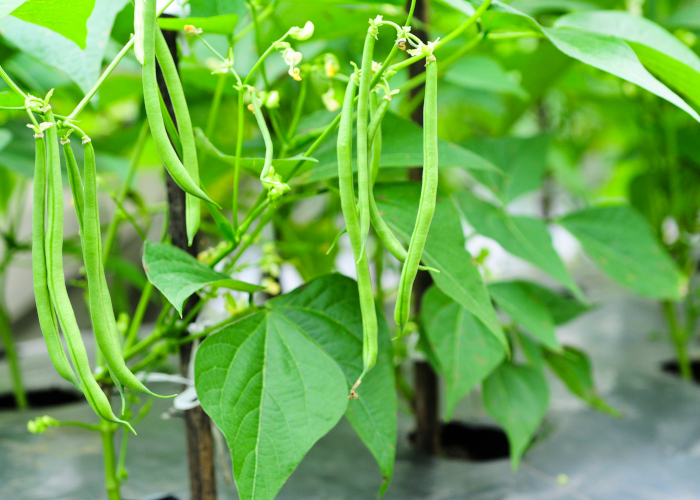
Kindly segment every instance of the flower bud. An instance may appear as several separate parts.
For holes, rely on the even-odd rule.
[[[295,27],[290,28],[288,34],[294,39],[302,41],[309,39],[313,35],[314,31],[314,26],[311,21],[307,21],[303,28]]]

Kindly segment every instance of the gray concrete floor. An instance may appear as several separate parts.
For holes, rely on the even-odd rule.
[[[583,348],[591,355],[599,388],[608,400],[626,415],[621,421],[590,410],[567,393],[561,383],[552,379],[552,408],[543,427],[542,439],[526,454],[519,473],[512,473],[508,460],[480,463],[421,457],[410,449],[406,437],[411,427],[410,416],[401,415],[395,479],[385,498],[389,500],[562,500],[566,499],[615,500],[687,500],[700,498],[700,388],[660,372],[659,364],[672,356],[669,344],[661,334],[664,327],[654,303],[612,293],[600,298],[605,305],[559,330],[561,341]],[[56,418],[95,421],[87,404],[78,403],[46,411],[0,412],[0,499],[27,500],[87,500],[104,498],[100,437],[82,429],[58,428],[37,436],[26,433],[26,420],[46,413]],[[378,467],[345,421],[314,447],[280,493],[280,500],[355,500],[375,498],[380,480]],[[138,426],[139,436],[131,438],[127,465],[131,477],[122,490],[125,499],[142,500],[159,493],[172,492],[184,500],[188,498],[185,473],[183,423],[179,417],[163,420],[161,416],[169,407],[168,401],[158,400],[146,420]],[[40,339],[22,341],[23,365],[29,388],[62,383],[54,374]],[[457,419],[478,422],[488,421],[479,403],[479,394],[472,394],[458,407]],[[225,484],[220,470],[220,499],[237,499],[234,487]],[[0,361],[0,393],[10,388],[5,363]],[[556,479],[562,474],[569,480],[564,485]]]

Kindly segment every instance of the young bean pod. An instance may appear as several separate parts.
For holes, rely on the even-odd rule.
[[[182,163],[195,184],[199,185],[200,181],[196,142],[187,103],[181,81],[179,77],[177,67],[173,59],[164,37],[160,29],[156,29],[156,55],[159,62],[172,104],[182,148]],[[186,228],[189,246],[191,246],[200,225],[201,217],[201,203],[197,197],[186,193]]]
[[[396,258],[401,262],[406,262],[407,252],[402,243],[399,241],[383,219],[376,204],[373,193],[373,186],[378,174],[381,151],[381,122],[387,110],[390,99],[384,98],[378,103],[376,93],[372,93],[372,118],[368,130],[368,142],[371,146],[372,150],[372,161],[370,170],[372,175],[370,198],[370,219],[379,237],[390,252]],[[418,269],[424,271],[429,270],[438,271],[425,266],[419,265]]]
[[[67,137],[61,140],[65,157],[70,186],[76,211],[80,231],[82,234],[83,228],[83,215],[84,199],[82,178],[69,140]]]
[[[170,142],[164,123],[159,100],[159,92],[156,74],[156,32],[158,31],[156,15],[156,0],[146,0],[144,11],[144,48],[143,85],[144,101],[153,139],[163,163],[175,182],[187,193],[204,200],[215,204],[194,180],[181,161]]]
[[[133,431],[130,424],[115,416],[110,404],[109,400],[96,381],[90,367],[87,354],[69,297],[66,289],[62,258],[63,244],[63,192],[57,131],[52,111],[48,110],[45,114],[46,121],[52,125],[46,130],[46,146],[48,193],[48,213],[45,237],[45,253],[49,294],[57,315],[59,323],[66,339],[70,355],[82,388],[87,400],[95,412],[105,420],[126,425]]]
[[[361,256],[365,254],[364,249],[370,226],[370,216],[369,201],[371,189],[370,182],[368,137],[368,124],[370,100],[370,85],[372,77],[372,59],[378,28],[372,23],[366,35],[361,65],[357,121],[357,155],[358,177],[358,192],[360,216]]]
[[[53,365],[60,376],[73,384],[80,389],[80,385],[68,360],[61,341],[47,283],[47,273],[45,257],[45,226],[46,180],[46,151],[43,133],[36,133],[35,138],[35,166],[33,192],[32,234],[32,260],[33,282],[37,311],[41,329]]]
[[[426,75],[425,94],[423,110],[424,120],[424,161],[421,194],[417,218],[412,236],[410,241],[405,264],[402,269],[394,315],[396,323],[402,331],[408,321],[411,302],[411,289],[417,273],[419,264],[428,235],[436,204],[438,181],[438,146],[437,123],[437,63],[433,55],[426,59]]]
[[[89,295],[90,313],[96,341],[111,373],[121,384],[130,389],[157,397],[162,397],[148,390],[134,375],[126,365],[120,346],[118,329],[114,315],[110,296],[105,277],[102,259],[102,251],[96,173],[96,165],[94,151],[91,141],[88,137],[84,137],[83,141],[85,153],[84,184],[84,211],[83,220],[84,232],[82,240]]]
[[[368,258],[362,247],[361,229],[356,207],[352,166],[352,147],[353,109],[356,86],[355,80],[351,77],[345,94],[337,142],[339,189],[342,209],[355,258],[363,331],[363,371],[351,390],[350,397],[357,398],[356,390],[364,375],[376,364],[377,352],[377,335],[378,329],[375,305]]]

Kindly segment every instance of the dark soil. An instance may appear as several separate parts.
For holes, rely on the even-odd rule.
[[[76,391],[57,388],[50,388],[32,391],[28,391],[27,395],[28,403],[31,408],[43,408],[59,406],[76,402],[83,400],[82,395]],[[7,410],[13,410],[17,408],[13,393],[0,394],[0,411]]]
[[[680,377],[680,370],[678,362],[674,360],[663,362],[661,368],[664,372],[675,375]],[[691,368],[693,376],[693,380],[696,384],[700,384],[700,360],[691,360]]]
[[[440,449],[439,454],[446,457],[476,462],[508,459],[510,454],[508,439],[503,430],[494,426],[472,424],[456,421],[441,425],[439,439]],[[415,431],[409,435],[409,441],[415,445]]]

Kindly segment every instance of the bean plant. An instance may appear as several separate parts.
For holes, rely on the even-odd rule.
[[[514,470],[532,442],[547,412],[552,375],[589,406],[619,417],[619,411],[596,391],[589,357],[579,348],[561,343],[555,330],[595,306],[554,247],[550,231],[566,230],[604,274],[632,292],[664,302],[677,345],[684,344],[697,317],[696,291],[687,292],[697,261],[691,239],[697,232],[697,207],[676,190],[690,184],[676,145],[680,127],[698,127],[700,59],[680,38],[619,1],[571,2],[545,6],[487,0],[435,2],[432,22],[415,22],[415,0],[357,5],[190,0],[176,17],[162,15],[174,0],[64,1],[57,12],[37,2],[21,0],[0,5],[0,32],[14,52],[0,67],[8,91],[2,95],[6,127],[17,143],[0,155],[0,216],[4,217],[5,256],[0,275],[16,254],[30,250],[36,310],[51,361],[58,374],[82,393],[96,415],[91,422],[62,422],[47,415],[28,422],[31,433],[71,424],[102,435],[107,498],[120,500],[129,441],[152,406],[154,398],[176,398],[178,385],[152,386],[168,369],[167,358],[186,345],[196,346],[192,369],[197,401],[227,440],[236,487],[241,499],[272,500],[312,446],[345,417],[377,461],[379,496],[389,489],[395,460],[399,404],[414,397],[406,378],[409,354],[425,357],[444,382],[443,420],[450,421],[467,394],[477,389],[485,412],[507,433]],[[606,107],[613,98],[625,112],[661,118],[648,127],[653,136],[659,126],[667,133],[653,152],[672,193],[656,187],[656,170],[646,171],[611,196],[582,189],[576,166],[604,132],[591,128],[588,143],[580,143],[573,129],[591,125],[574,112]],[[147,162],[160,164],[185,196],[184,212],[149,202],[133,182]],[[472,256],[467,249],[478,236],[488,238],[535,270],[541,280],[499,279],[488,253]],[[66,255],[83,270],[73,283],[83,290],[96,350],[90,357],[75,314],[79,307],[67,288]],[[566,193],[566,209],[518,216],[513,201],[539,191],[547,202],[552,191]],[[32,179],[32,242],[17,239],[17,219],[26,181]],[[142,239],[142,271],[119,255],[120,242],[131,232]],[[13,363],[17,400],[22,407],[20,370],[0,302],[0,336]],[[139,108],[107,132],[105,113],[134,100]],[[679,301],[687,301],[688,324],[679,343],[673,321]],[[413,292],[418,273],[429,273],[432,284],[423,294]],[[303,285],[286,286],[280,268],[293,269]],[[669,217],[680,227],[680,239],[663,239]],[[79,235],[64,237],[64,216],[77,221]],[[94,74],[67,61],[74,55],[94,65]],[[185,227],[186,243],[179,246],[168,228]],[[107,222],[100,207],[109,197],[115,212]],[[574,167],[545,170],[551,158]],[[141,292],[135,307],[128,301],[128,288]],[[70,189],[72,205],[64,205],[64,180]],[[420,125],[408,119],[422,108]],[[428,31],[429,38],[417,37],[417,26]],[[177,31],[177,48],[165,38]],[[688,357],[679,349],[685,375]],[[29,57],[28,71],[16,60]],[[652,147],[642,135],[636,145]]]

